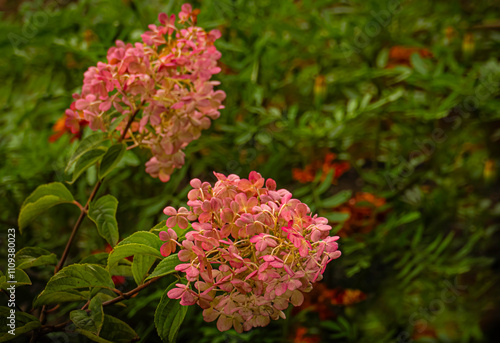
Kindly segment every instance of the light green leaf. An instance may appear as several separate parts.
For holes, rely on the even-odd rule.
[[[21,208],[25,207],[27,204],[35,202],[41,198],[50,195],[55,196],[67,202],[71,202],[75,200],[74,199],[71,193],[62,183],[58,182],[54,182],[37,187],[33,193],[25,199],[23,203]]]
[[[160,239],[158,235],[147,231],[138,231],[123,240],[117,245],[123,245],[133,243],[148,245],[155,248],[159,251],[161,246],[164,242]]]
[[[53,206],[64,203],[73,203],[74,200],[72,195],[63,184],[56,182],[40,186],[25,200],[21,208],[18,220],[19,230],[21,234],[23,229],[35,218]]]
[[[132,271],[135,282],[139,285],[143,283],[145,278],[154,262],[156,261],[156,257],[148,255],[135,255],[132,265]]]
[[[376,67],[382,69],[386,67],[388,62],[389,56],[389,49],[385,48],[381,50],[377,56],[376,61]]]
[[[333,212],[323,215],[326,218],[331,222],[342,222],[346,221],[350,217],[349,213],[339,212]]]
[[[83,139],[75,151],[70,159],[66,168],[66,172],[68,172],[70,167],[76,161],[85,153],[101,145],[106,138],[108,134],[101,132],[97,132]]]
[[[175,338],[188,310],[188,307],[180,305],[180,300],[174,300],[169,298],[167,294],[178,282],[174,282],[165,290],[155,312],[155,317],[154,319],[156,328],[159,336],[165,342],[175,342]]]
[[[339,192],[331,197],[328,198],[323,200],[321,204],[323,208],[331,208],[336,207],[344,203],[350,199],[352,195],[352,191],[350,190],[345,190]]]
[[[106,152],[102,159],[101,166],[100,164],[98,175],[99,179],[103,179],[108,173],[112,171],[115,166],[119,163],[123,156],[126,150],[126,144],[120,143],[111,146]]]
[[[118,203],[117,199],[111,195],[106,195],[91,203],[89,208],[88,215],[91,220],[96,224],[99,233],[111,246],[115,246],[119,239],[118,225],[116,219],[116,214]]]
[[[16,254],[16,263],[18,269],[24,269],[44,265],[56,265],[58,260],[56,255],[47,250],[41,248],[35,247],[26,247],[19,250]]]
[[[425,61],[423,59],[418,53],[413,53],[410,58],[411,63],[415,70],[419,73],[424,76],[429,74],[429,67]]]
[[[112,270],[119,261],[127,257],[141,254],[146,255],[150,255],[157,258],[164,258],[160,253],[159,248],[155,248],[145,244],[132,243],[123,245],[120,242],[109,255],[108,262],[108,270]]]
[[[179,259],[177,254],[173,255],[171,255],[167,257],[160,261],[160,262],[156,267],[153,272],[146,280],[147,280],[160,276],[168,275],[169,274],[176,272],[175,269],[176,266],[182,262]]]
[[[23,334],[31,331],[40,327],[41,325],[37,318],[29,314],[15,310],[15,323],[12,327],[8,326],[12,321],[7,317],[11,316],[11,310],[9,307],[1,306],[0,309],[0,342],[5,342],[13,339],[18,337]],[[10,334],[14,332],[14,335]],[[14,330],[13,332],[10,330]]]
[[[319,186],[315,189],[313,191],[316,195],[320,195],[330,188],[331,184],[332,184],[333,178],[334,170],[330,170],[326,177]]]
[[[86,152],[77,160],[73,173],[72,180],[70,183],[74,183],[81,174],[90,167],[100,160],[105,153],[107,148],[102,147],[98,147],[100,148],[93,149]]]

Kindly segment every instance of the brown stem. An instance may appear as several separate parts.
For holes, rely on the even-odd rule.
[[[143,103],[144,105],[144,100],[134,112],[127,123],[127,124],[119,140],[119,142],[123,141],[135,117],[138,113],[142,107]]]
[[[84,207],[82,207],[78,202],[77,204],[80,208],[80,215],[72,230],[71,234],[61,258],[55,268],[54,273],[55,275],[63,267],[69,253],[70,248],[78,230],[83,220],[87,214],[90,204],[96,195],[101,185],[103,180],[101,178],[96,184]],[[142,102],[140,106],[136,109],[128,121],[125,130],[117,142],[122,142],[126,135],[126,133],[130,127],[135,117],[140,110],[144,102]],[[42,325],[44,324],[46,312],[46,306],[44,305],[41,310],[40,314],[39,319]],[[36,341],[37,336],[36,332],[32,337],[32,342]]]

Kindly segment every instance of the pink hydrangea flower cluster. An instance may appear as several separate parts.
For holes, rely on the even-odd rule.
[[[209,183],[194,179],[190,183],[193,188],[188,195],[190,209],[167,207],[164,211],[169,217],[165,225],[171,229],[159,235],[165,242],[162,252],[165,256],[175,251],[172,244],[181,246],[178,256],[182,262],[175,269],[186,274],[187,284],[178,283],[167,295],[173,299],[181,299],[181,305],[192,305],[196,303],[203,308],[204,319],[209,322],[216,320],[218,329],[224,331],[234,327],[237,332],[248,331],[253,327],[266,326],[270,321],[285,317],[284,311],[289,305],[300,306],[304,299],[303,292],[309,292],[314,282],[320,280],[327,264],[341,255],[337,245],[338,236],[329,236],[331,228],[326,218],[311,215],[309,207],[293,197],[290,192],[284,189],[276,190],[276,182],[271,179],[265,180],[258,172],[251,172],[248,179],[241,179],[235,174],[227,176],[215,173],[218,180],[213,188]],[[178,243],[173,227],[188,228],[190,222],[193,230],[187,232],[182,244]]]
[[[225,97],[225,92],[213,88],[220,83],[209,79],[220,71],[216,61],[222,56],[213,44],[221,35],[217,29],[207,32],[195,25],[198,10],[193,11],[191,5],[184,4],[178,18],[178,28],[176,24],[176,15],[159,14],[160,26],[150,25],[149,30],[142,35],[143,43],[127,44],[121,41],[116,41],[116,46],[109,49],[106,62],[100,62],[94,67],[90,67],[84,74],[84,80],[81,94],[73,94],[74,101],[66,112],[66,125],[74,133],[79,131],[80,122],[85,119],[93,130],[109,131],[115,120],[122,120],[116,129],[123,133],[127,123],[132,117],[134,121],[127,131],[127,137],[134,145],[151,149],[153,156],[146,164],[146,171],[154,177],[158,177],[164,182],[168,181],[173,170],[184,165],[184,154],[182,150],[192,141],[200,137],[201,131],[211,126],[211,120],[219,118],[219,109],[225,108],[221,104]]]

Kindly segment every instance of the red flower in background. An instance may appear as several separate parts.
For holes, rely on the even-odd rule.
[[[347,171],[350,169],[350,164],[346,161],[336,161],[337,155],[331,152],[326,154],[323,160],[317,160],[308,165],[304,169],[296,168],[292,169],[293,180],[294,179],[302,183],[312,182],[315,178],[318,171],[321,171],[321,180],[323,181],[332,169],[334,172],[332,183],[336,183],[336,180]]]
[[[386,68],[393,68],[398,65],[404,65],[409,67],[411,66],[410,59],[412,54],[417,53],[423,58],[432,58],[433,56],[432,52],[425,48],[412,47],[398,46],[392,46],[389,52],[389,57],[388,64]]]

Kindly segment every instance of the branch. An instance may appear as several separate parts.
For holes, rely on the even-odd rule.
[[[154,278],[143,284],[128,292],[123,293],[119,296],[103,303],[102,302],[102,307],[112,305],[121,301],[128,299],[132,297],[142,290],[163,277],[162,275],[158,277]],[[62,323],[54,325],[43,325],[40,329],[40,333],[45,334],[57,331],[64,331],[65,327],[71,323],[71,319]],[[89,300],[81,309],[88,312],[91,310],[87,309],[90,302]]]

